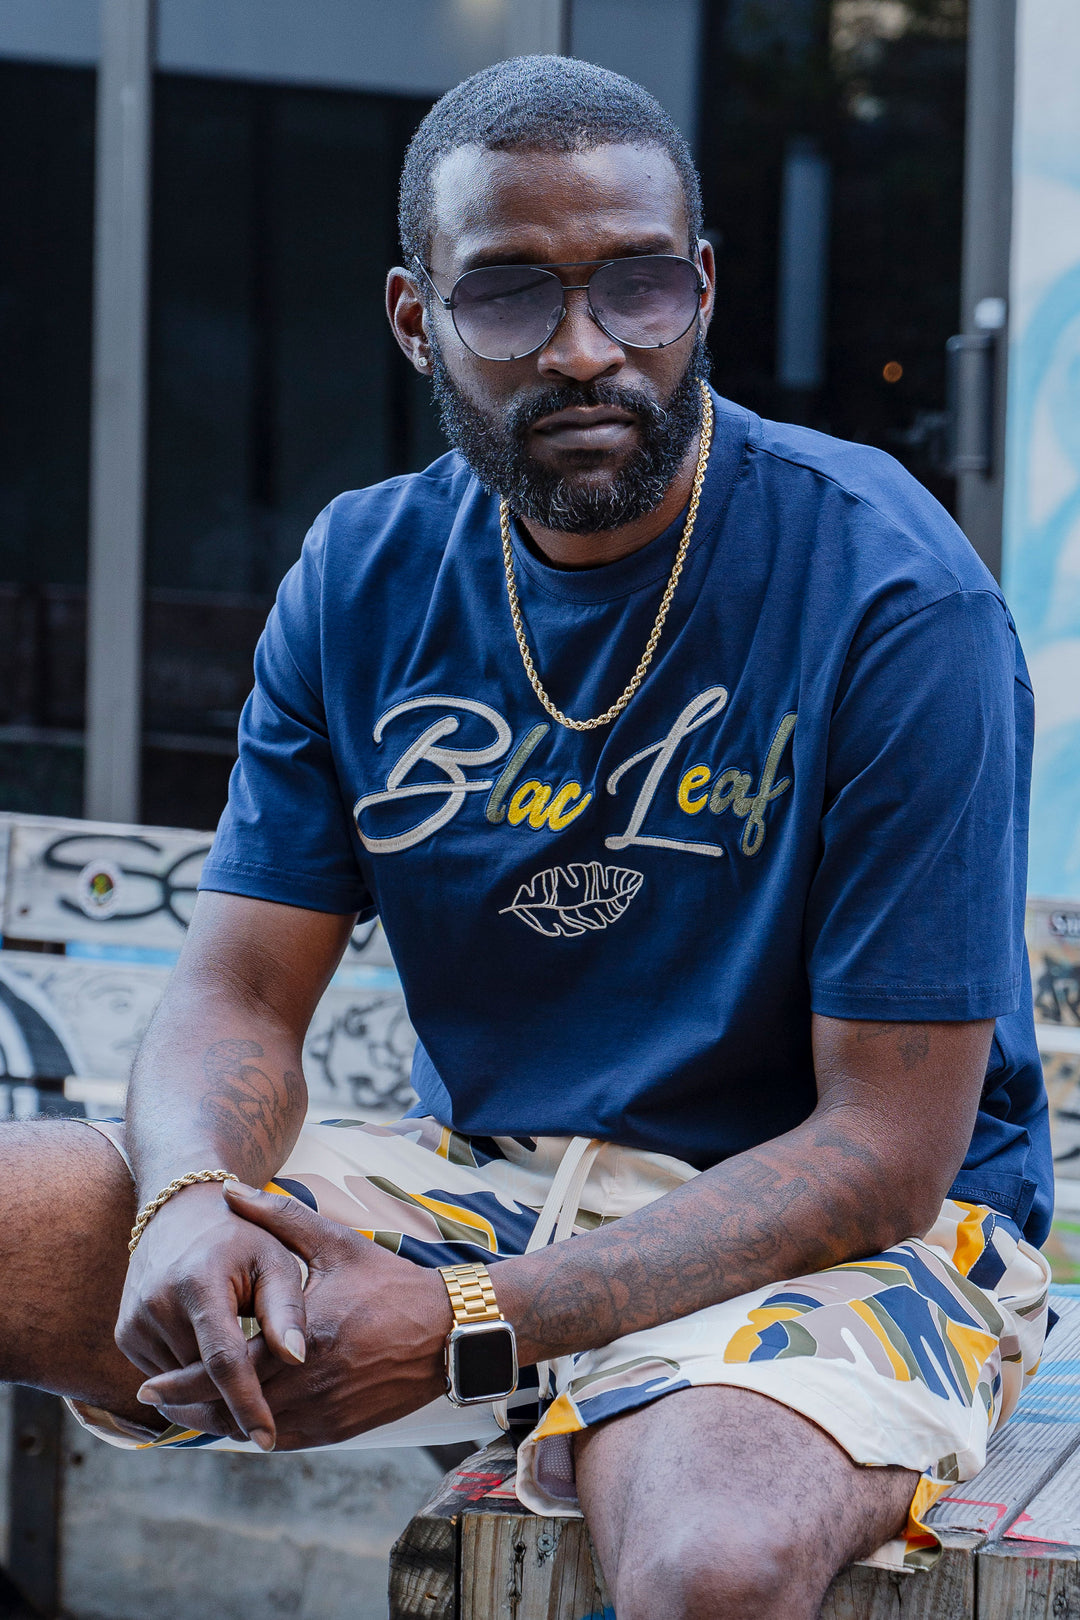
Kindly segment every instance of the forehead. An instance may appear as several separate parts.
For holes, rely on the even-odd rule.
[[[476,263],[527,261],[550,263],[597,259],[635,251],[687,252],[687,218],[680,176],[668,154],[659,147],[606,143],[586,151],[493,151],[474,145],[454,149],[439,164],[433,176],[433,223],[431,261],[440,271],[456,273]]]

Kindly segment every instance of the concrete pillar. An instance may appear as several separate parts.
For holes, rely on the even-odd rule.
[[[92,818],[128,821],[139,820],[140,776],[146,405],[152,85],[155,0],[101,0],[101,44],[97,100],[90,516],[88,602],[85,814]]]
[[[1015,63],[1016,0],[970,0],[966,121],[961,327],[968,346],[956,352],[955,400],[962,419],[958,426],[958,516],[962,528],[992,573],[1000,575],[1004,492],[1005,416],[1008,353],[1007,332],[1012,214],[1013,115]]]

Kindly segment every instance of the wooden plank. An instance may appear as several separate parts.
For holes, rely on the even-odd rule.
[[[407,1527],[391,1551],[388,1588],[390,1620],[459,1620],[459,1519],[464,1508],[488,1500],[494,1492],[505,1492],[513,1480],[516,1464],[513,1447],[507,1441],[497,1440],[481,1451],[470,1455],[441,1481],[433,1495]]]
[[[1038,1021],[1074,1029],[1080,1026],[1080,904],[1074,901],[1035,898],[1028,901],[1025,927],[1031,970],[1036,1017]]]
[[[614,1609],[582,1520],[566,1518],[547,1519],[505,1509],[476,1508],[461,1513],[460,1620],[490,1620],[508,1614],[516,1620],[614,1620]],[[821,1620],[975,1620],[975,1580],[973,1552],[983,1538],[971,1535],[947,1536],[944,1552],[932,1571],[904,1574],[860,1566],[847,1570],[833,1582],[821,1611]]]
[[[983,1542],[979,1535],[945,1533],[942,1556],[931,1570],[904,1574],[858,1565],[841,1572],[831,1585],[820,1613],[820,1620],[973,1620],[976,1614],[974,1550]]]
[[[499,1620],[613,1620],[612,1605],[582,1520],[537,1518],[522,1507],[513,1495],[514,1453],[509,1443],[500,1439],[454,1469],[403,1535],[391,1559],[391,1620]],[[905,1575],[859,1566],[836,1577],[821,1613],[821,1620],[975,1620],[974,1550],[983,1543],[979,1535],[945,1533],[943,1555],[933,1570]],[[451,1605],[451,1570],[460,1582],[459,1607]],[[458,1550],[446,1525],[452,1520],[461,1528]]]
[[[2,928],[3,936],[23,940],[119,945],[149,949],[179,949],[193,905],[195,889],[212,835],[184,830],[38,818],[12,820]]]
[[[1080,1615],[1080,1562],[1076,1548],[1050,1549],[1040,1544],[1014,1541],[985,1547],[976,1554],[978,1599],[977,1620],[1077,1620]]]
[[[303,1068],[308,1082],[311,1110],[327,1117],[374,1111],[404,1114],[416,1099],[409,1080],[416,1037],[408,1018],[403,994],[391,974],[382,988],[365,988],[362,970],[341,968],[317,1007],[303,1047]]]
[[[126,1082],[134,1057],[169,976],[169,967],[18,951],[0,951],[0,1073],[19,1078],[63,1079],[71,1074],[84,1079]],[[331,983],[316,1010],[304,1044],[303,1065],[309,1088],[309,1110],[318,1117],[339,1117],[357,1113],[402,1113],[415,1101],[409,1079],[415,1036],[407,1017],[403,996],[391,974],[388,988],[364,988],[363,970],[346,969]],[[116,1110],[115,1095],[102,1101],[106,1115]]]
[[[1080,1547],[1080,1451],[1074,1451],[1028,1504],[1005,1533],[1005,1539],[1055,1544],[1065,1544]]]
[[[203,831],[41,817],[30,818],[2,816],[0,822],[0,931],[6,939],[171,952],[179,950],[190,917],[196,888],[213,835]],[[392,960],[382,928],[376,920],[358,926],[349,943],[343,965],[392,968]]]
[[[425,1507],[410,1522],[391,1550],[388,1577],[388,1604],[390,1620],[458,1620],[458,1532],[457,1517],[435,1514]]]
[[[122,962],[86,960],[33,952],[0,951],[0,1070],[14,1077],[62,1079],[71,1074],[125,1081],[144,1032],[167,982],[169,968]]]
[[[1059,1295],[1051,1297],[1062,1318],[1048,1337],[1041,1368],[1021,1398],[1013,1417],[989,1442],[986,1467],[973,1479],[955,1487],[928,1513],[928,1522],[937,1530],[970,1530],[1000,1537],[1080,1443],[1080,1299]]]
[[[614,1609],[594,1556],[584,1523],[581,1519],[537,1517],[520,1510],[516,1512],[466,1511],[461,1518],[460,1578],[461,1582],[460,1620],[490,1620],[507,1615],[517,1620],[614,1620]]]

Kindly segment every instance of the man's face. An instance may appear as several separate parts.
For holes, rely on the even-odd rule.
[[[567,292],[565,317],[541,350],[516,361],[479,359],[460,341],[448,312],[432,300],[425,319],[444,430],[488,487],[504,493],[515,511],[551,529],[572,532],[611,530],[636,520],[658,507],[692,440],[701,418],[697,378],[707,373],[703,334],[711,308],[711,288],[701,297],[699,317],[681,338],[661,349],[638,349],[616,343],[591,318],[584,292]],[[565,266],[644,254],[692,255],[679,176],[667,155],[658,148],[608,144],[586,152],[492,152],[476,147],[458,148],[445,159],[434,176],[434,228],[428,269],[445,297],[464,270],[499,264]],[[568,288],[585,283],[593,265],[555,270]]]

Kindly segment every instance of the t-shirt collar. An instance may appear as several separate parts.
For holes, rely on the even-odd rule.
[[[550,597],[584,603],[614,601],[668,578],[686,519],[686,507],[674,522],[643,548],[614,562],[591,568],[567,570],[543,562],[526,544],[516,519],[511,528],[515,569]],[[747,412],[711,391],[715,415],[713,439],[695,527],[688,553],[691,557],[715,530],[725,510],[745,450],[749,421]]]

